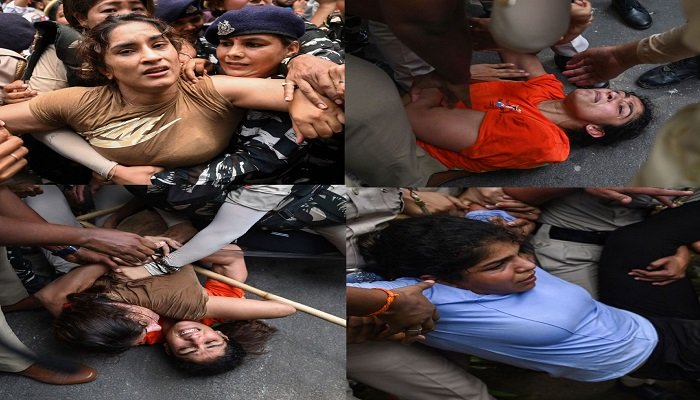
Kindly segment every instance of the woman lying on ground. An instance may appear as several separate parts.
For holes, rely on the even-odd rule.
[[[135,345],[166,342],[166,350],[175,360],[176,365],[200,374],[218,373],[236,367],[245,352],[259,353],[274,329],[254,319],[283,317],[294,313],[295,309],[283,303],[245,299],[243,290],[209,279],[203,289],[199,283],[192,267],[188,266],[175,273],[164,276],[133,280],[109,271],[107,267],[100,265],[91,265],[77,268],[42,289],[36,296],[55,317],[54,332],[59,339],[83,349],[105,353],[120,353]],[[213,263],[213,271],[243,282],[247,275],[244,261],[239,249],[235,247],[216,254],[205,260]],[[227,326],[226,333],[213,330],[212,325],[227,321],[240,321]]]
[[[442,349],[465,353],[521,367],[548,372],[554,376],[583,381],[605,381],[628,375],[641,378],[700,380],[700,319],[679,319],[674,306],[666,307],[664,316],[646,317],[597,302],[582,288],[552,276],[521,257],[516,239],[500,227],[477,221],[453,217],[431,216],[395,221],[366,243],[365,252],[379,274],[397,280],[353,285],[367,288],[380,287],[389,289],[414,284],[424,278],[439,282],[424,293],[436,306],[440,316],[434,331],[426,334],[425,344]],[[644,221],[647,236],[655,238],[649,245],[673,254],[679,246],[700,240],[700,201],[663,212]],[[699,309],[697,298],[689,301],[683,288],[684,293],[674,298],[688,303],[675,305],[684,309]],[[667,226],[673,235],[659,236],[651,234],[659,224]],[[632,248],[609,249],[619,255],[636,252],[637,244]],[[625,290],[628,299],[646,295],[638,290]],[[657,253],[651,255],[644,265],[659,258]]]
[[[546,73],[537,55],[501,50],[503,62],[515,64],[529,73],[528,80],[520,82],[483,82],[470,85],[471,108],[461,106],[451,109],[443,106],[443,97],[438,90],[422,90],[419,96],[406,100],[406,111],[419,143],[425,150],[447,167],[477,172],[504,169],[526,169],[566,160],[570,154],[571,143],[583,146],[594,144],[607,145],[638,136],[652,119],[650,101],[633,93],[608,89],[577,89],[566,95],[562,84],[554,75]]]

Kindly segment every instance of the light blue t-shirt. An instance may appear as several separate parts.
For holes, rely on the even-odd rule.
[[[537,281],[535,288],[523,293],[504,295],[480,295],[464,289],[438,284],[422,293],[435,304],[440,314],[435,330],[428,334],[424,343],[429,346],[472,355],[524,368],[545,371],[553,376],[588,382],[611,380],[627,374],[643,364],[657,344],[658,336],[651,322],[638,315],[597,302],[582,288],[553,276],[538,267],[536,271]],[[419,279],[403,278],[398,280],[356,284],[350,286],[369,288],[373,287],[394,288],[415,284]]]

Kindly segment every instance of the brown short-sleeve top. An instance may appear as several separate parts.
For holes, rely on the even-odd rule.
[[[151,277],[119,283],[112,283],[106,293],[107,297],[112,300],[149,308],[163,317],[168,317],[181,320],[199,320],[204,317],[208,298],[197,278],[192,265],[186,265],[176,273]]]
[[[58,127],[69,126],[88,141],[94,149],[105,157],[124,165],[158,165],[167,168],[190,166],[209,161],[226,148],[242,117],[242,110],[234,106],[216,90],[210,77],[206,76],[194,86],[180,79],[178,83],[179,89],[177,95],[163,103],[151,105],[132,105],[125,101],[115,85],[88,88],[84,87],[74,87],[46,93],[31,100],[29,105],[32,113],[42,123]]]

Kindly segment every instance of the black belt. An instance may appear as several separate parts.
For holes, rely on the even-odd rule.
[[[555,226],[550,226],[549,235],[550,238],[560,240],[590,244],[603,245],[608,237],[609,231],[582,231],[573,229],[563,228]]]

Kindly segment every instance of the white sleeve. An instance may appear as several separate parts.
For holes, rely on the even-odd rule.
[[[98,173],[103,177],[107,177],[109,173],[117,164],[116,162],[106,159],[95,150],[92,147],[89,143],[76,133],[68,129],[60,129],[46,133],[40,133],[32,134],[35,138],[48,146],[61,155],[81,164]]]
[[[218,211],[213,221],[205,228],[197,234],[181,248],[161,260],[166,264],[177,268],[201,259],[214,253],[244,234],[268,212],[263,210],[257,210],[226,201]]]

